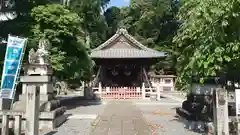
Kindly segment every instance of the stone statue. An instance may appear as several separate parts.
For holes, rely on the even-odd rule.
[[[29,52],[29,57],[28,59],[30,64],[47,64],[48,62],[48,57],[49,53],[48,50],[50,47],[50,42],[48,40],[44,39],[40,39],[39,42],[38,48],[36,52],[35,53],[34,49],[31,49]]]
[[[63,92],[65,96],[67,93],[67,83],[63,81],[56,81],[55,86],[56,92],[57,90],[57,95],[61,95],[62,91]]]
[[[36,57],[36,53],[32,47],[29,52],[28,59],[29,63],[32,64],[35,62]]]

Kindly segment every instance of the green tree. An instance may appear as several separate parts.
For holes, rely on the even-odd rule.
[[[182,3],[183,5],[181,8],[179,15],[179,19],[183,22],[176,36],[173,40],[175,44],[175,51],[178,52],[177,59],[177,63],[176,67],[178,76],[177,81],[178,86],[184,89],[191,83],[191,76],[198,76],[202,77],[209,76],[218,76],[220,73],[239,70],[239,57],[240,41],[239,43],[240,28],[238,25],[240,21],[239,12],[240,14],[240,1],[234,0],[223,1],[223,0],[218,1],[210,0],[187,0]]]
[[[50,58],[51,64],[54,70],[55,70],[55,74],[58,78],[63,79],[69,81],[75,81],[79,82],[79,80],[84,79],[89,79],[91,76],[92,62],[88,56],[87,51],[84,40],[84,34],[81,29],[80,24],[82,23],[82,19],[76,14],[67,9],[63,6],[58,4],[47,4],[49,5],[35,7],[32,11],[31,15],[34,21],[34,24],[31,30],[32,34],[32,38],[37,41],[41,38],[48,39],[51,43],[52,46],[50,50]]]
[[[118,28],[119,28],[119,24],[121,20],[123,20],[121,13],[121,9],[117,7],[114,6],[109,8],[104,12],[104,15],[108,26],[107,37],[108,38],[109,38],[113,35],[114,35]]]
[[[0,0],[0,12],[1,16],[0,21],[0,73],[2,72],[3,64],[3,62],[5,54],[6,44],[2,42],[5,41],[6,41],[9,33],[10,34],[24,37],[28,37],[30,33],[29,34],[30,25],[32,21],[30,14],[32,9],[37,6],[39,5],[43,5],[50,2],[47,0]],[[29,41],[28,47],[31,47],[31,39],[29,39],[30,43]],[[1,19],[3,18],[8,18],[6,19]],[[10,17],[8,16],[11,15]]]
[[[89,45],[90,43],[90,48],[94,48],[96,47],[106,40],[107,24],[105,18],[101,13],[106,7],[106,6],[110,0],[72,0],[69,5],[72,11],[76,12],[83,20],[81,23],[81,26],[84,31],[85,35],[85,38],[90,40]]]
[[[121,21],[121,25],[123,24],[128,30],[137,39],[143,44],[160,51],[168,52],[169,57],[164,61],[159,61],[154,67],[157,73],[160,70],[164,69],[166,74],[168,70],[172,72],[169,73],[174,74],[175,72],[175,65],[176,61],[175,52],[174,46],[172,44],[172,40],[176,33],[179,25],[179,23],[176,18],[176,15],[179,9],[178,7],[179,5],[178,1],[174,0],[131,0],[130,7],[121,8],[121,13],[124,19]]]
[[[39,5],[43,5],[50,2],[47,0],[15,0],[17,1],[11,0],[3,0],[7,3],[9,3],[4,8],[0,9],[1,14],[4,15],[8,13],[13,13],[17,15],[14,18],[3,21],[0,21],[0,38],[2,38],[6,39],[9,33],[10,34],[26,37],[28,36],[30,27],[29,27],[31,23],[31,18],[30,14],[32,9],[37,6]]]

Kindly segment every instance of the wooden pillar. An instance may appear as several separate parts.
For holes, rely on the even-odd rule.
[[[101,82],[99,82],[99,86],[98,91],[101,95],[102,92],[102,87]]]
[[[175,90],[174,79],[175,78],[171,78],[171,80],[172,86],[171,91],[174,91]]]
[[[3,114],[2,117],[2,128],[1,135],[9,135],[9,115]]]
[[[157,84],[156,90],[157,94],[157,100],[159,101],[160,100],[161,92],[161,87],[162,87],[158,82]]]
[[[214,126],[215,130],[214,135],[229,135],[229,125],[228,108],[228,100],[227,91],[225,89],[221,88],[218,88],[213,91],[213,99],[214,107],[213,105],[214,121]]]
[[[100,65],[99,68],[99,73],[100,71],[99,76],[99,82],[102,82],[104,77],[104,72],[105,72],[103,68],[104,68],[104,67]]]
[[[21,119],[22,121],[22,116],[21,115],[17,115],[16,117],[15,115],[14,129],[14,135],[21,135],[21,125],[22,127],[21,123],[22,125]]]
[[[140,79],[141,83],[144,83],[143,74],[143,67],[141,65],[140,70],[140,77],[141,81]]]

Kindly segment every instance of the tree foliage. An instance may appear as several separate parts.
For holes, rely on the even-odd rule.
[[[239,57],[240,41],[239,43],[240,28],[238,25],[240,21],[239,12],[240,14],[240,1],[234,0],[230,0],[226,1],[222,0],[218,1],[210,0],[187,0],[186,2],[185,0],[178,16],[181,21],[183,21],[178,33],[174,39],[175,46],[175,50],[178,52],[176,69],[178,69],[177,73],[178,77],[177,81],[178,85],[182,88],[186,88],[187,85],[190,84],[192,76],[198,76],[202,77],[207,76],[218,76],[220,73],[229,71],[235,69],[239,69]]]
[[[175,73],[175,64],[176,60],[173,54],[175,53],[174,46],[172,46],[172,39],[175,35],[178,28],[179,24],[175,17],[178,11],[178,5],[179,7],[178,1],[174,0],[131,0],[130,7],[121,8],[121,13],[124,19],[121,22],[128,30],[138,40],[143,44],[149,47],[161,51],[169,52],[169,56],[166,61],[159,61],[155,66],[156,71],[163,69],[165,69],[165,72],[170,71],[174,71],[170,73]]]
[[[90,74],[90,70],[92,65],[87,55],[87,48],[94,48],[101,44],[114,34],[119,27],[124,27],[128,29],[128,31],[145,45],[149,47],[160,49],[171,50],[170,42],[176,30],[177,26],[174,18],[176,14],[174,0],[169,0],[165,1],[161,0],[148,0],[142,1],[132,0],[129,7],[110,7],[106,9],[110,0],[71,0],[69,4],[65,7],[54,4],[45,5],[50,1],[44,1],[32,0],[28,1],[24,0],[19,0],[14,4],[15,6],[11,10],[17,11],[18,17],[14,20],[1,23],[1,30],[0,37],[5,37],[6,39],[8,33],[25,37],[29,37],[30,43],[29,45],[37,45],[37,41],[41,38],[46,38],[50,40],[52,44],[51,54],[50,56],[52,64],[57,76],[65,78],[80,78],[86,76],[82,74]],[[163,63],[159,63],[156,67],[161,70]],[[170,68],[174,67],[169,62],[164,62],[171,67]],[[20,6],[19,3],[25,3]]]
[[[87,53],[85,43],[83,39],[83,35],[82,30],[80,26],[82,20],[77,14],[72,12],[61,5],[57,4],[47,4],[49,5],[35,7],[32,11],[31,15],[34,21],[34,24],[32,28],[32,38],[37,41],[41,38],[48,39],[51,43],[52,46],[50,52],[51,53],[50,57],[51,65],[55,71],[55,75],[62,79],[73,80],[78,80],[78,81],[82,79],[82,77],[88,78],[91,74],[91,67],[92,65]]]
[[[1,9],[0,12],[3,14],[11,12],[13,12],[16,14],[16,18],[7,20],[5,21],[0,21],[0,38],[2,38],[6,39],[9,33],[10,34],[21,36],[29,36],[26,34],[28,34],[30,27],[29,27],[32,20],[30,14],[32,9],[37,6],[39,5],[43,5],[49,2],[48,0],[4,0],[4,1],[9,4],[3,4],[6,5],[2,7],[5,7]]]
[[[9,10],[13,10],[17,12],[17,18],[4,22],[0,22],[0,39],[6,38],[9,33],[30,38],[30,45],[36,45],[39,38],[47,38],[52,44],[50,59],[57,76],[64,79],[74,80],[89,79],[91,75],[92,62],[88,56],[88,50],[96,47],[105,41],[114,34],[119,27],[125,27],[131,35],[132,35],[143,44],[156,50],[169,52],[166,61],[159,61],[154,67],[156,71],[164,69],[166,74],[169,70],[177,74],[177,86],[185,90],[191,82],[192,76],[217,76],[221,73],[227,72],[235,75],[240,68],[239,53],[240,45],[239,41],[240,29],[238,25],[240,22],[239,12],[240,14],[240,1],[236,0],[221,1],[207,0],[184,0],[180,1],[174,0],[131,0],[129,6],[123,7],[107,7],[110,0],[71,0],[67,7],[61,5],[49,3],[49,1],[37,0],[17,0]],[[3,12],[7,12],[6,8]]]
[[[48,0],[4,0],[0,1],[0,17],[6,16],[6,14],[13,13],[15,14],[13,18],[7,18],[7,20],[4,20],[0,19],[0,73],[2,72],[4,56],[5,54],[6,44],[2,42],[5,41],[6,41],[9,33],[10,34],[24,37],[28,37],[30,33],[29,32],[31,26],[32,20],[30,14],[32,9],[37,6],[39,5],[43,5],[49,2]],[[31,38],[30,41],[28,45],[29,49],[31,46]]]
[[[121,25],[120,23],[122,19],[123,21],[123,17],[121,13],[121,9],[117,7],[114,6],[109,8],[104,12],[104,14],[108,28],[107,31],[107,38],[109,38],[113,35],[114,35],[117,30],[120,26]]]
[[[111,0],[72,0],[70,3],[70,7],[72,11],[76,12],[83,20],[81,24],[82,28],[84,31],[86,35],[85,36],[86,40],[89,39],[89,44],[90,48],[94,48],[96,47],[106,40],[107,25],[104,17],[101,13],[106,7],[107,3]]]

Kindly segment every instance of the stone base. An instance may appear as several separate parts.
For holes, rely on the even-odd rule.
[[[18,101],[13,104],[13,108],[12,109],[16,111],[21,111],[25,112],[26,106],[26,101]],[[44,110],[50,111],[50,108],[51,110],[53,105],[51,104],[53,100],[51,101],[46,102],[40,101],[40,102],[39,108],[40,112],[46,111]]]
[[[40,106],[39,111],[40,109],[39,118],[39,128],[42,129],[42,128],[53,129],[57,127],[62,124],[62,123],[66,121],[67,117],[64,114],[66,110],[66,107],[62,106],[61,107],[60,100],[52,100],[50,101],[42,101],[40,102]],[[22,100],[20,101],[16,101],[18,102],[14,103],[13,110],[18,111],[20,111],[25,112],[26,104],[26,100]],[[25,129],[25,120],[26,116],[24,114],[23,116],[22,124],[23,128],[21,129]],[[12,122],[13,124],[13,119]]]
[[[67,116],[65,115],[61,115],[57,117],[56,118],[51,120],[52,119],[40,119],[39,122],[39,129],[47,129],[52,130],[60,126],[67,120]],[[22,120],[22,130],[25,130],[26,121],[24,120]],[[10,120],[9,125],[10,123],[9,127],[12,128],[13,128],[14,124],[14,120]]]

